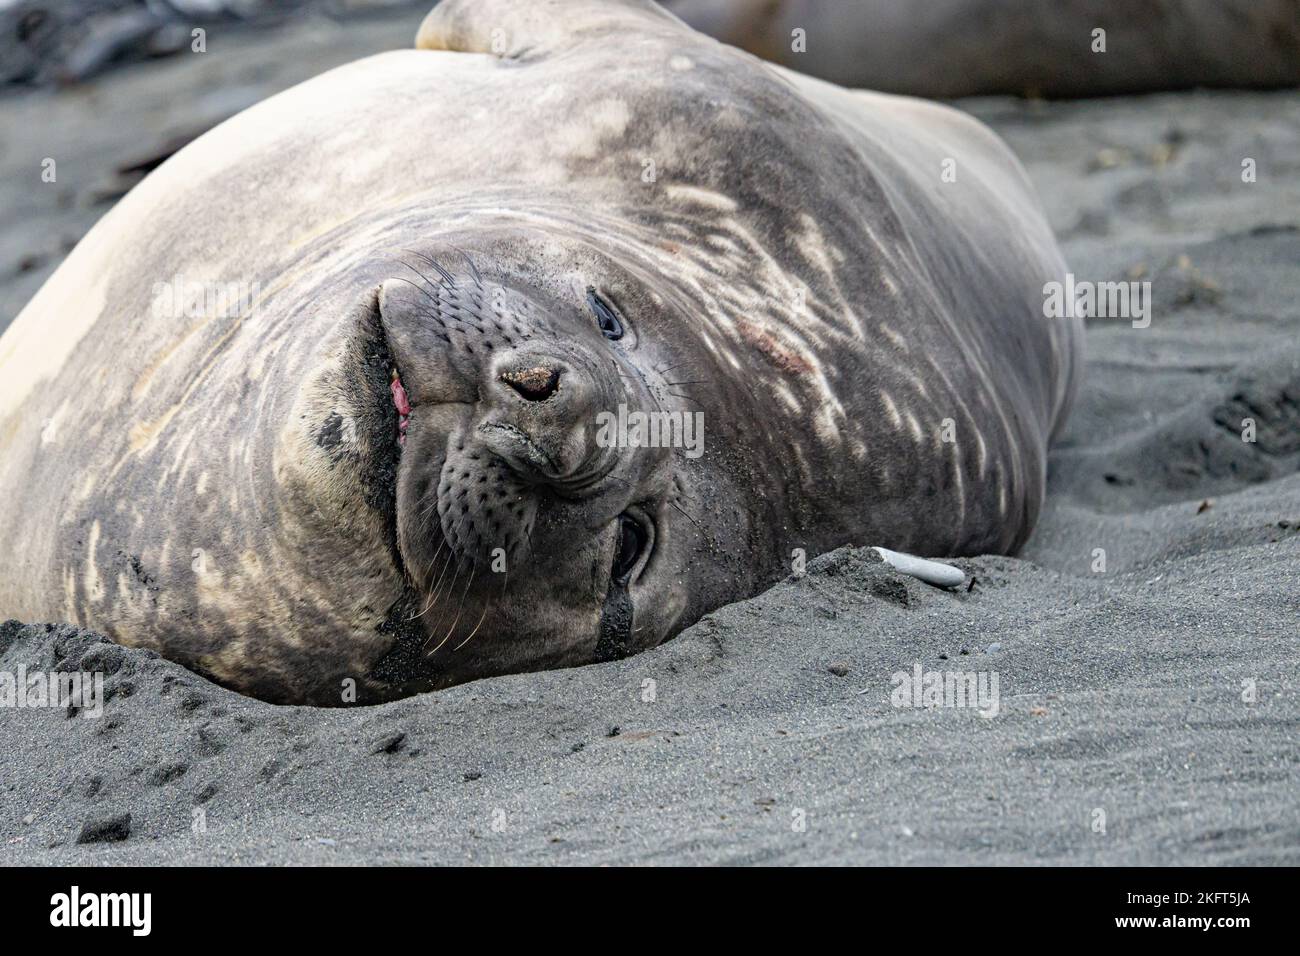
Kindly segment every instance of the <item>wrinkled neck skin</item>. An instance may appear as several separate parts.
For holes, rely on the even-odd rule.
[[[720,369],[707,344],[707,320],[692,282],[681,281],[638,245],[636,224],[573,211],[462,209],[438,212],[440,227],[355,269],[348,281],[365,287],[344,327],[340,358],[301,392],[292,417],[349,476],[382,526],[401,591],[377,629],[393,642],[366,676],[372,693],[391,698],[485,676],[615,659],[659,644],[722,603],[747,595],[781,574],[780,552],[766,530],[782,481],[767,489],[749,464],[760,449],[745,448],[734,424],[755,417],[752,394]],[[345,536],[319,541],[310,559],[346,565],[356,544]],[[654,447],[633,431],[637,411],[657,415],[661,427]],[[596,301],[612,310],[618,338],[606,335]],[[337,427],[341,392],[353,409]],[[320,437],[358,429],[327,448]],[[625,549],[625,520],[640,529]]]

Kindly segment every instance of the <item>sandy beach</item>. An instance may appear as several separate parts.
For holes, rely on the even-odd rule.
[[[627,660],[563,671],[493,678],[381,706],[331,709],[274,706],[224,690],[179,666],[55,621],[0,625],[0,671],[102,670],[108,698],[101,718],[50,709],[0,709],[0,864],[524,863],[529,864],[1300,864],[1300,122],[1300,93],[1193,92],[1058,103],[993,97],[956,102],[1005,137],[1038,188],[1071,269],[1082,281],[1150,281],[1150,326],[1114,319],[1089,324],[1087,379],[1065,435],[1052,454],[1046,510],[1023,554],[958,560],[970,586],[944,592],[875,562],[864,541],[810,561],[807,574],[710,615],[666,645]],[[82,86],[0,97],[0,330],[11,320],[80,237],[160,154],[270,93],[366,53],[409,45],[415,18],[388,15],[347,24],[307,17],[263,38],[244,31],[222,56],[183,56],[125,67]],[[922,670],[997,675],[997,716],[968,708],[896,706],[896,676]],[[40,183],[43,158],[58,159],[57,183]],[[1243,160],[1254,160],[1255,181],[1243,181]]]

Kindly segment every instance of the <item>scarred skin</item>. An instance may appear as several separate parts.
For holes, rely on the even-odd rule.
[[[1043,495],[1046,444],[1069,410],[1082,362],[1079,321],[1044,319],[1042,288],[1065,268],[1019,164],[987,128],[944,106],[841,89],[784,72],[693,32],[651,4],[572,1],[549,6],[499,0],[441,3],[422,26],[416,49],[377,56],[328,73],[242,113],[165,162],[97,225],[0,340],[0,546],[20,559],[0,570],[0,613],[31,620],[70,620],[173,658],[231,687],[277,702],[373,702],[497,673],[573,665],[622,656],[660,643],[717,606],[756,593],[788,572],[795,548],[812,555],[851,542],[937,556],[1014,551],[1030,533]],[[703,453],[599,444],[596,416],[619,409],[704,413]],[[156,284],[173,278],[258,284],[250,308],[233,315],[160,313]]]

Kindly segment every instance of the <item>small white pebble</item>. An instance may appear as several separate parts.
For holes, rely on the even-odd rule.
[[[963,583],[965,579],[964,571],[947,564],[930,560],[880,547],[873,547],[884,561],[903,573],[938,587],[949,588],[955,587]]]

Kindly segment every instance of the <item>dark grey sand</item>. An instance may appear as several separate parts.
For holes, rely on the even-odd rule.
[[[0,627],[0,668],[107,670],[111,698],[98,721],[50,710],[0,710],[0,863],[992,863],[1103,864],[1300,863],[1300,128],[1300,94],[1217,93],[1045,105],[993,99],[959,104],[993,125],[1025,161],[1080,280],[1151,279],[1155,304],[1150,329],[1111,320],[1090,326],[1088,380],[1065,439],[1053,456],[1049,502],[1025,554],[962,561],[975,586],[950,594],[904,578],[848,548],[811,562],[807,576],[715,613],[665,646],[630,660],[568,671],[497,678],[381,707],[325,710],[274,707],[231,693],[150,654],[118,648],[65,625]],[[0,100],[0,326],[6,323],[110,200],[114,166],[319,69],[410,38],[406,25],[302,26],[260,44],[121,70],[87,90]],[[890,705],[891,674],[922,668],[997,673],[1002,713],[988,720],[969,709],[901,709]],[[39,160],[59,156],[59,185],[39,185]],[[1257,160],[1258,182],[1241,182],[1242,158]],[[1257,420],[1257,442],[1241,441],[1241,419]],[[1094,572],[1095,549],[1105,549],[1105,573]]]

